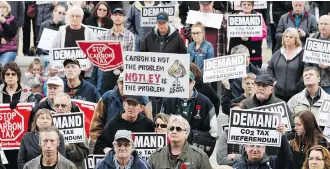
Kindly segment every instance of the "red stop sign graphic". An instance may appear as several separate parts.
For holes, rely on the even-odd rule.
[[[87,55],[88,59],[96,66],[100,68],[101,70],[106,71],[113,70],[117,68],[123,64],[122,54],[122,50],[121,46],[119,42],[91,42],[80,41],[78,44],[83,52]]]

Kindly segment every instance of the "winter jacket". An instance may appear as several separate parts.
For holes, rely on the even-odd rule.
[[[123,102],[122,98],[119,93],[119,89],[117,87],[113,90],[111,90],[102,95],[102,96],[98,102],[94,112],[90,128],[90,139],[94,142],[96,142],[97,137],[99,136],[107,122],[114,118],[119,113],[123,111],[124,110],[123,106]],[[147,105],[147,100],[145,96],[143,105]]]
[[[196,147],[191,145],[186,141],[184,144],[183,149],[180,155],[176,159],[172,157],[171,156],[170,147],[171,145],[169,144],[166,146],[158,149],[153,153],[150,156],[148,160],[149,163],[153,169],[182,169],[181,165],[184,163],[187,165],[187,169],[191,168],[192,169],[212,169],[212,167],[209,159],[206,153],[202,150]]]
[[[195,63],[200,70],[203,75],[204,69],[204,60],[212,58],[214,58],[214,49],[211,43],[205,40],[204,39],[202,43],[199,48],[199,49],[196,50],[196,44],[195,42],[191,42],[188,46],[188,54],[190,54],[190,62],[191,62]]]
[[[281,18],[277,26],[276,31],[276,47],[274,51],[277,51],[282,45],[281,40],[282,42],[282,36],[285,30],[290,27],[294,28],[301,29],[306,33],[306,36],[300,38],[303,47],[305,44],[306,38],[308,38],[312,32],[313,33],[314,33],[318,31],[318,28],[316,19],[313,15],[306,11],[303,12],[303,16],[299,25],[295,25],[295,19],[293,15],[293,11],[291,11],[281,16]]]
[[[75,165],[70,161],[63,156],[59,153],[58,152],[58,157],[55,169],[77,169]],[[41,155],[39,155],[39,156],[30,161],[26,163],[23,169],[41,169]]]
[[[19,151],[17,163],[18,163],[18,169],[23,169],[24,165],[29,161],[33,159],[42,154],[42,151],[39,144],[39,135],[40,134],[36,133],[29,132],[24,134],[21,142]],[[65,145],[63,136],[61,133],[60,138],[60,144],[57,149],[59,153],[63,155],[64,156],[66,155],[65,150]]]
[[[303,72],[304,67],[303,56],[303,49],[300,47],[298,47],[296,53],[296,54],[291,60],[287,60],[285,56],[284,57],[285,51],[284,47],[274,53],[271,59],[268,63],[267,71],[270,77],[272,77],[274,82],[277,81],[274,87],[275,93],[275,95],[278,95],[284,97],[291,97],[299,92],[302,87],[302,80],[301,80]]]
[[[0,47],[0,54],[2,54],[6,52],[16,52],[17,50],[17,41],[16,36],[18,28],[17,21],[15,20],[17,20],[13,15],[7,14],[9,15],[5,17],[5,22],[0,24],[0,38],[4,38],[7,42],[6,44],[1,44]]]
[[[86,136],[85,139],[87,141],[80,143],[69,143],[66,147],[66,158],[72,162],[74,163],[77,168],[78,169],[85,169],[85,160],[83,159],[87,158],[87,157],[89,153],[89,149],[87,144],[88,140],[88,139]]]
[[[79,89],[74,93],[71,91],[67,84],[67,81],[64,81],[64,92],[69,94],[72,99],[75,99],[97,103],[100,97],[100,96],[96,88],[91,84],[85,80],[81,79],[80,78],[81,84],[81,85]]]
[[[318,68],[318,69],[320,73],[320,86],[323,87],[329,87],[330,85],[330,68],[325,69],[320,67],[318,64],[308,63],[307,62],[305,66],[310,66]],[[311,34],[310,38],[319,39],[321,39],[320,34],[318,31],[317,33],[315,33]],[[325,40],[330,41],[330,36]]]
[[[0,87],[0,103],[10,103],[15,99],[16,101],[22,102],[26,102],[27,98],[31,95],[31,92],[29,87],[22,84],[19,84],[19,86],[17,90],[13,96],[11,100],[4,100],[4,95],[6,95],[10,97],[9,94],[4,91],[5,87],[5,84],[1,84]],[[17,97],[17,100],[16,99]]]
[[[51,19],[52,17],[53,10],[55,6],[54,7],[51,1],[48,3],[42,4],[38,4],[38,1],[37,3],[37,7],[36,24],[37,26],[41,26],[42,23],[46,21]],[[67,7],[67,6],[66,2],[62,2],[64,1],[60,2],[59,3],[59,4],[65,7],[66,9]]]
[[[106,156],[106,157],[101,160],[95,168],[96,169],[116,169],[114,162],[114,157],[115,153],[114,150],[111,150]],[[151,167],[149,163],[143,159],[139,157],[138,152],[134,150],[132,154],[132,155],[134,158],[133,163],[131,167],[131,169],[151,169]]]
[[[197,130],[205,132],[209,132],[213,137],[217,137],[217,123],[215,111],[214,107],[210,100],[205,96],[203,94],[199,93],[195,90],[193,96],[187,101],[182,100],[184,99],[178,98],[167,98],[164,100],[163,105],[161,111],[162,112],[169,115],[173,114],[176,115],[180,115],[182,116],[189,122],[191,129]],[[195,118],[197,117],[199,113],[200,118]]]
[[[31,131],[31,126],[34,119],[35,115],[39,109],[43,109],[44,108],[55,112],[55,111],[49,100],[49,98],[46,98],[45,101],[41,101],[40,103],[35,105],[32,110],[29,118],[28,129],[28,131]],[[70,112],[81,112],[81,111],[77,105],[73,102],[71,102],[71,108]]]
[[[216,91],[212,88],[210,84],[206,83],[203,83],[203,80],[200,78],[196,78],[195,81],[195,89],[200,93],[207,97],[212,103],[214,105],[216,116],[218,116],[219,112],[220,104],[220,100],[219,96],[218,96]]]
[[[24,25],[25,19],[24,20],[25,12],[24,14],[25,10],[25,5],[24,1],[8,1],[8,3],[9,3],[11,7],[11,12],[10,10],[11,15],[13,15],[16,19],[17,17],[17,25],[18,27],[22,27]]]
[[[226,89],[224,86],[225,85],[220,86],[222,87],[221,98],[221,102],[222,112],[227,115],[229,116],[230,114],[230,108],[233,106],[231,105],[235,103],[239,103],[243,100],[247,98],[245,96],[243,93],[241,96],[236,98],[232,98],[232,95],[231,90]]]
[[[129,130],[133,132],[153,132],[154,130],[153,121],[146,117],[143,113],[139,113],[136,121],[132,122],[130,122],[122,118],[122,114],[126,112],[123,111],[122,113],[118,113],[113,119],[108,122],[101,133],[97,139],[97,140],[95,145],[93,154],[104,154],[103,148],[109,147],[112,148],[113,146],[112,142],[114,141],[114,137],[117,131],[120,130]]]
[[[292,2],[290,1],[272,1],[272,11],[273,19],[275,26],[277,26],[280,20],[280,19],[282,16],[283,15],[291,10],[292,10]]]
[[[288,164],[292,161],[292,152],[290,151],[290,147],[287,139],[286,136],[282,136],[281,145],[281,146],[277,155],[278,156],[268,156],[265,152],[260,162],[257,166],[257,169],[285,169]],[[248,160],[248,156],[246,152],[244,152],[241,158],[241,161],[232,166],[234,167],[232,168],[239,169],[247,169],[251,167],[250,165],[251,165]]]
[[[258,37],[250,37],[248,41],[244,41],[240,38],[242,37],[234,37],[230,38],[229,49],[228,53],[231,53],[232,48],[233,48],[236,46],[241,44],[245,46],[249,49],[250,56],[250,60],[253,61],[259,60],[258,61],[262,60],[262,42],[267,36],[267,28],[263,18],[262,19],[262,36]],[[251,14],[260,14],[260,13],[253,11],[252,10]]]
[[[6,169],[4,165],[2,164],[2,160],[0,160],[0,165],[0,169]],[[0,153],[0,159],[2,158]]]
[[[308,2],[310,3],[310,11],[315,17],[315,8],[318,7],[319,11],[319,17],[323,16],[324,15],[328,15],[330,12],[330,2],[328,1],[312,1]]]
[[[92,17],[87,18],[84,23],[86,25],[94,26],[95,27],[99,27],[97,20],[98,18],[94,16],[90,16]],[[113,27],[113,22],[112,20],[108,18],[104,18],[103,21],[101,28],[110,29]]]
[[[45,28],[57,31],[59,30],[61,26],[65,25],[65,23],[64,22],[60,22],[57,24],[52,20],[54,19],[49,19],[51,20],[48,20],[42,23],[39,30],[38,36],[36,41],[37,41],[38,44],[40,40],[42,35],[43,31]]]
[[[228,130],[224,131],[223,131],[219,138],[219,142],[218,144],[222,146],[218,146],[216,150],[216,158],[218,165],[227,165],[231,166],[233,165],[240,160],[243,153],[243,146],[239,144],[231,144],[227,143],[228,137]],[[234,160],[228,159],[228,154],[235,154],[235,158]]]
[[[319,100],[315,103],[312,105],[310,105],[306,95],[307,90],[306,88],[301,92],[293,96],[288,102],[288,106],[293,114],[295,114],[301,111],[306,110],[310,111],[315,115],[313,116],[318,117],[319,109],[320,109],[324,99],[330,99],[330,95],[326,93],[323,89],[319,87],[319,88],[321,91],[321,96]]]
[[[175,53],[186,54],[187,52],[184,42],[178,30],[171,25],[169,25],[169,30],[167,37],[162,40],[158,32],[158,30],[157,26],[155,27],[147,33],[143,40],[141,44],[140,50],[143,52],[150,52],[171,53]]]

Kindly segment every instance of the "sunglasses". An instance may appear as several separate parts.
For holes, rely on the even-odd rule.
[[[157,128],[161,127],[162,128],[167,128],[167,125],[165,124],[156,124],[158,123],[154,124],[154,127]]]
[[[98,9],[98,11],[108,12],[107,11],[106,9]]]
[[[16,73],[5,73],[5,76],[11,76],[9,75],[13,76],[16,76],[18,74]]]
[[[175,129],[177,132],[185,131],[187,130],[177,126],[176,127],[174,126],[171,126],[167,129],[170,130],[172,133]]]
[[[65,108],[69,105],[63,104],[55,104],[54,107],[56,108],[63,107],[61,108]]]

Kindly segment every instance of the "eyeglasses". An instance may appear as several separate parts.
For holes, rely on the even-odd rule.
[[[16,73],[5,73],[5,76],[11,76],[9,75],[13,76],[16,76],[18,74]]]
[[[69,105],[63,104],[55,104],[54,107],[56,108],[63,107],[61,108],[65,108]]]
[[[252,148],[264,148],[266,146],[262,145],[247,145],[247,147]]]
[[[58,12],[58,14],[63,15],[61,14],[66,15],[66,13],[64,12]]]
[[[121,146],[127,147],[131,146],[131,143],[117,142],[115,144],[116,147],[123,147]]]
[[[314,158],[315,157],[309,157],[308,160],[311,161],[323,161],[324,159],[318,157]]]
[[[107,9],[103,9],[99,8],[98,11],[108,12],[107,11]]]
[[[156,124],[158,123],[154,124],[154,127],[157,128],[161,127],[162,128],[167,128],[167,125],[165,124]]]
[[[177,132],[185,131],[187,130],[177,126],[176,127],[174,126],[171,126],[167,129],[170,130],[172,133],[175,129]]]
[[[192,32],[193,35],[198,35],[202,33],[203,32]]]

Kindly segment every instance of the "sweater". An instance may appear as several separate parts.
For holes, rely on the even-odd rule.
[[[99,101],[100,97],[100,96],[95,86],[94,86],[85,80],[81,79],[80,78],[81,84],[81,85],[77,90],[76,92],[72,92],[68,86],[67,81],[64,81],[64,92],[69,94],[72,99],[76,99],[96,103]]]

